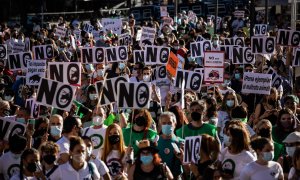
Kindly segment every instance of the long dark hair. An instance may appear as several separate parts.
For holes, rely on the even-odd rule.
[[[24,158],[25,159],[30,155],[38,154],[39,156],[39,154],[38,150],[37,150],[33,148],[29,148],[31,149],[27,149],[22,153],[20,163],[20,179],[23,180],[24,178],[23,165],[24,167],[23,163]]]
[[[207,108],[207,110],[206,114],[208,118],[217,117],[217,103],[216,99],[212,97],[208,97],[206,100],[207,105],[211,106]]]
[[[280,110],[278,115],[275,131],[277,135],[281,138],[285,138],[283,137],[287,134],[283,133],[282,133],[284,128],[281,123],[280,118],[281,120],[282,115],[287,114],[288,114],[293,117],[292,128],[291,128],[289,133],[293,132],[297,125],[293,112],[289,109],[288,108],[284,108]]]

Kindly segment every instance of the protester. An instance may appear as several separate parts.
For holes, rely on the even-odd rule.
[[[58,168],[58,164],[56,162],[58,155],[59,150],[59,146],[53,142],[51,141],[49,142],[47,142],[41,145],[40,152],[41,158],[41,162],[43,173],[48,179],[57,179],[59,178],[59,174],[57,168]]]
[[[295,152],[294,153],[292,161],[293,161],[293,166],[290,170],[288,177],[288,180],[296,180],[300,178],[299,169],[299,162],[300,148],[296,148]]]

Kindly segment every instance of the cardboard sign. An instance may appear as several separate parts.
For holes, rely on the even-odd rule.
[[[172,52],[170,52],[169,60],[168,61],[166,67],[167,72],[173,77],[177,76],[176,75],[178,64],[179,64],[179,60],[177,56]]]
[[[39,85],[40,79],[44,77],[45,77],[46,65],[46,60],[38,60],[40,61],[34,60],[28,60],[27,63],[26,83],[28,85]]]
[[[141,39],[142,33],[142,29],[138,30],[137,29],[136,37],[136,41],[140,41]]]
[[[128,46],[132,44],[132,38],[130,34],[128,33],[124,33],[126,34],[121,34],[118,38],[118,42],[119,46]]]
[[[27,61],[30,60],[32,60],[32,54],[29,52],[19,52],[21,53],[17,53],[9,54],[8,59],[8,68],[11,70],[19,70],[26,69],[27,65]]]
[[[95,84],[97,93],[99,96],[102,88],[103,88],[102,96],[100,104],[101,106],[116,102],[117,101],[117,97],[118,87],[119,83],[123,82],[129,82],[129,78],[127,74],[126,76],[121,76],[109,79],[107,79],[105,85],[103,86],[104,81],[97,81]]]
[[[224,56],[226,57],[223,57],[227,60],[231,60],[233,55],[233,49],[234,45],[220,45],[220,50],[224,52],[225,53]]]
[[[135,50],[133,51],[134,59],[134,63],[141,62],[145,63],[145,65],[153,65],[162,64],[166,64],[168,60],[170,52],[170,48],[169,47],[159,46],[147,46],[146,45],[145,50]]]
[[[166,25],[172,26],[173,24],[173,19],[170,17],[164,17],[163,19],[163,23],[162,27]]]
[[[65,84],[80,85],[81,83],[81,63],[79,62],[49,62],[48,65],[48,74],[47,76],[49,79],[61,82]]]
[[[140,40],[140,46],[142,47],[148,45],[152,45],[154,44],[154,40],[156,32],[156,29],[155,28],[145,27],[143,25],[142,30],[142,32]]]
[[[191,56],[192,57],[196,58],[197,57],[204,57],[204,52],[209,51],[211,51],[212,47],[211,41],[205,40],[204,41],[196,42],[194,42],[190,44]]]
[[[83,26],[82,30],[85,32],[89,33],[93,33],[92,32],[94,28],[94,26],[93,26],[89,23],[85,23]]]
[[[232,38],[225,38],[224,41],[225,45],[234,45],[243,47],[245,43],[244,41],[244,37],[234,37]]]
[[[30,117],[33,118],[38,118],[39,116],[39,106],[40,105],[36,104],[36,102],[35,98],[29,98],[31,99],[26,99],[25,108],[29,110],[30,110]]]
[[[279,29],[277,33],[277,45],[286,46],[299,46],[300,40],[300,31],[288,30],[283,29]]]
[[[185,70],[177,70],[176,76],[175,79],[175,87],[180,88],[181,88],[183,79],[185,81],[185,85],[184,89],[189,89],[193,91],[198,92],[201,90],[202,79],[202,75],[198,72],[191,71]]]
[[[75,39],[81,41],[81,30],[77,29],[75,30],[73,30],[74,35]]]
[[[25,43],[23,42],[15,42],[15,40],[12,44],[12,49],[13,53],[24,52],[25,50]]]
[[[297,48],[294,55],[293,64],[292,63],[293,67],[296,67],[300,66],[300,49],[298,48]]]
[[[234,16],[237,18],[244,18],[245,11],[236,10],[234,13]]]
[[[112,30],[113,33],[117,34],[121,34],[122,28],[122,21],[119,17],[118,19],[116,18],[102,18],[101,23],[103,26],[103,31],[104,29],[107,33],[108,30]]]
[[[60,82],[42,78],[40,82],[40,84],[37,91],[36,102],[38,104],[40,104],[48,107],[52,107],[63,110],[68,111],[70,111],[74,97],[76,88],[77,87],[65,84],[64,84]]]
[[[233,48],[232,57],[233,55],[232,62],[234,64],[254,64],[255,62],[255,56],[256,55],[252,54],[251,49],[250,47],[244,47],[234,46]]]
[[[192,163],[197,163],[200,158],[201,139],[203,137],[199,136],[192,136],[190,137],[186,137],[185,139],[184,148],[184,152],[183,161],[185,164]]]
[[[223,83],[224,79],[224,68],[222,67],[223,68],[217,67],[205,67],[204,70],[204,82],[207,83]]]
[[[20,123],[16,121],[13,119],[6,117],[1,117],[0,120],[0,140],[2,140],[9,141],[10,137],[11,137],[16,134],[23,135],[25,134],[26,128],[25,124]]]
[[[5,44],[0,44],[0,59],[7,59],[7,45]]]
[[[60,26],[59,25],[56,29],[55,35],[61,38],[64,38],[65,37],[67,32],[67,28]]]
[[[114,46],[112,47],[107,47],[106,50],[106,57],[107,63],[111,63],[115,62],[126,61],[128,60],[128,47],[126,46]]]
[[[224,52],[210,51],[212,52],[205,52],[204,55],[204,66],[209,67],[224,67]]]
[[[271,84],[273,88],[274,86],[277,90],[279,87],[280,86],[281,86],[283,82],[283,80],[280,75],[277,74],[275,70],[271,67],[270,66],[267,72],[267,74],[271,74],[272,76],[272,82]]]
[[[165,17],[168,16],[167,7],[168,6],[160,6],[160,13],[161,17]]]
[[[79,50],[81,50],[81,63],[84,64],[100,64],[105,63],[105,48],[101,47],[83,47]]]
[[[273,54],[275,50],[275,37],[265,37],[267,36],[256,37],[252,36],[254,37],[251,37],[251,44],[252,54]]]
[[[266,24],[255,24],[254,31],[254,35],[257,36],[267,36],[268,34],[268,25]]]
[[[37,60],[41,60],[39,59],[43,60],[50,59],[54,57],[54,50],[52,45],[41,45],[37,46],[33,46],[32,50],[33,48],[34,58]]]
[[[270,93],[272,79],[272,75],[270,74],[256,73],[248,72],[244,72],[243,82],[242,89],[242,93],[247,93],[260,94],[264,94],[269,95]]]
[[[164,79],[168,77],[167,76],[166,66],[162,65],[163,66],[157,66],[154,70],[153,75],[154,73],[155,77],[151,79],[153,83],[154,80],[158,80],[159,81]]]
[[[118,100],[117,102],[118,108],[131,108],[140,109],[145,108],[149,109],[150,105],[151,96],[152,92],[151,83],[139,82],[141,83],[119,83],[118,92]]]

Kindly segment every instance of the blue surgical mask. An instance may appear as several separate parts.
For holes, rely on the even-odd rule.
[[[141,155],[140,159],[142,163],[142,164],[146,165],[150,164],[153,160],[153,156],[151,155]]]
[[[288,156],[293,157],[294,153],[296,149],[296,147],[286,147],[286,151],[288,155]]]
[[[232,107],[234,106],[234,100],[227,100],[226,103],[227,106],[231,108]]]
[[[174,129],[173,130],[173,126],[171,125],[162,125],[162,132],[164,135],[168,135],[168,136],[172,134]]]
[[[229,146],[230,144],[230,137],[225,134],[223,136],[223,142],[225,146]]]
[[[274,151],[270,151],[272,152],[263,152],[262,156],[263,154],[263,158],[265,161],[269,161],[273,160],[274,156]]]
[[[62,130],[60,126],[50,126],[50,134],[53,136],[60,136],[62,131]]]
[[[119,63],[119,69],[122,70],[125,68],[125,64],[123,63]]]
[[[16,118],[16,121],[23,124],[26,124],[25,118]]]
[[[236,80],[239,80],[241,77],[240,73],[235,73],[234,75]]]
[[[195,62],[195,58],[191,57],[188,57],[188,61],[191,62]]]

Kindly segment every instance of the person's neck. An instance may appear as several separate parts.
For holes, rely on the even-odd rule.
[[[53,136],[52,135],[53,139],[57,140],[61,138],[61,136]]]
[[[54,163],[50,165],[46,163],[44,163],[45,170],[47,171],[53,168],[54,167]]]
[[[77,163],[73,161],[71,161],[71,164],[73,168],[77,171],[78,171],[84,166],[84,162],[82,163]]]
[[[194,120],[191,122],[194,127],[201,127],[203,124],[202,120],[194,121]]]
[[[143,81],[143,75],[141,74],[136,77],[141,81],[142,79]]]
[[[142,126],[133,125],[133,130],[138,131],[136,132],[140,132],[144,130],[145,128],[146,127]]]
[[[112,144],[112,149],[115,150],[119,150],[119,144],[114,144],[113,146]]]
[[[141,167],[144,171],[148,172],[151,172],[153,170],[154,166],[154,165],[155,164],[151,163],[146,165],[142,164],[141,163]]]
[[[28,177],[33,177],[34,175],[34,173],[33,172],[29,172],[29,171],[25,169],[23,172],[25,172],[23,174]]]
[[[169,135],[162,134],[161,137],[164,139],[171,139],[173,135],[173,133]]]
[[[94,124],[93,129],[98,129],[102,128],[102,125],[95,125]]]
[[[259,160],[258,158],[256,162],[261,165],[265,165],[263,166],[268,165],[268,161],[263,160],[259,158]]]

